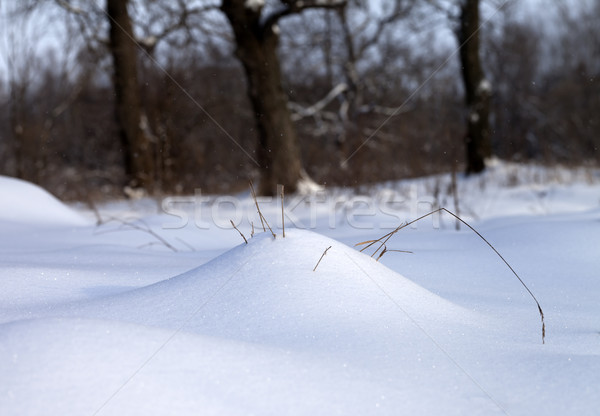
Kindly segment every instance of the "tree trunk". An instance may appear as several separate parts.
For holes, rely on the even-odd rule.
[[[277,45],[278,41],[277,26],[273,25],[264,26],[261,22],[261,8],[246,7],[247,0],[223,0],[221,7],[232,27],[236,42],[236,55],[242,63],[247,79],[247,93],[254,112],[259,138],[258,154],[261,171],[259,193],[263,195],[275,195],[278,183],[285,186],[286,191],[294,192],[303,173],[297,134],[288,107],[288,99],[282,88],[281,70],[277,54]]]
[[[11,131],[13,138],[13,143],[15,166],[15,177],[27,180],[25,169],[24,144],[25,139],[23,129],[22,109],[24,104],[24,99],[26,86],[20,86],[16,81],[10,80],[10,94],[8,118]]]
[[[123,150],[125,169],[128,180],[128,185],[135,188],[142,188],[148,191],[153,191],[155,169],[150,140],[143,132],[141,128],[141,104],[137,74],[137,47],[134,41],[131,20],[127,8],[128,0],[107,0],[107,12],[110,24],[110,47],[113,59],[114,74],[113,81],[116,100],[116,118]]]
[[[485,158],[491,156],[490,129],[489,124],[491,85],[485,78],[481,64],[479,53],[479,0],[463,0],[461,6],[460,25],[457,36],[460,47],[460,55],[462,70],[462,74],[465,90],[465,98],[468,111],[467,120],[467,130],[465,138],[467,166],[466,173],[479,173],[485,169]]]

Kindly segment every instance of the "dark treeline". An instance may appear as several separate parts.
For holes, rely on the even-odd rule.
[[[360,25],[372,11],[358,4],[341,15],[338,10],[308,11],[281,21],[278,53],[283,75],[283,86],[299,138],[303,166],[316,183],[350,186],[454,170],[465,171],[465,108],[458,55],[444,63],[456,47],[456,38],[444,39],[437,35],[457,29],[451,13],[425,7],[397,12],[389,22],[372,17],[369,24]],[[191,21],[166,33],[164,39],[138,50],[138,80],[142,107],[141,128],[149,139],[154,165],[155,193],[190,193],[199,187],[205,192],[234,192],[246,187],[248,178],[258,178],[256,122],[246,91],[245,72],[234,54],[232,35],[223,17],[213,10],[210,19]],[[566,5],[557,8],[553,23],[547,26],[519,18],[512,10],[504,11],[481,28],[481,62],[492,89],[490,115],[491,153],[503,159],[544,163],[599,164],[600,141],[600,5],[592,3],[576,12]],[[70,65],[64,65],[52,49],[10,52],[20,59],[7,59],[10,76],[0,86],[0,174],[16,176],[40,184],[63,199],[81,199],[120,195],[126,182],[123,149],[114,115],[115,97],[111,83],[110,51],[103,40],[83,36],[85,42],[70,42]],[[98,33],[106,38],[109,30],[99,22]],[[138,21],[136,28],[141,33],[146,27]],[[192,25],[203,26],[203,30],[191,30]],[[66,25],[70,19],[64,10]]]

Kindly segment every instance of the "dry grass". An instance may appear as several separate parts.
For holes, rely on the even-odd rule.
[[[476,234],[479,238],[487,244],[505,264],[519,281],[536,303],[540,316],[542,324],[542,342],[545,343],[545,323],[544,314],[540,304],[535,296],[523,280],[516,272],[512,266],[508,262],[488,240],[480,233],[468,223],[452,212],[442,207],[423,215],[416,219],[401,225],[392,231],[375,240],[369,240],[355,244],[358,246],[365,245],[360,251],[363,252],[374,246],[377,247],[370,256],[374,257],[378,252],[379,254],[376,260],[379,260],[386,252],[398,250],[388,250],[386,244],[396,233],[406,227],[434,214],[444,212],[450,215],[463,224]]]
[[[313,272],[316,271],[317,268],[320,263],[325,255],[326,255],[329,249],[331,249],[332,246],[328,246],[330,247],[326,248],[318,261],[313,270]]]
[[[254,200],[261,223],[263,227],[263,231],[266,232],[265,223],[268,228],[274,238],[276,238],[276,234],[273,232],[266,219],[262,213],[259,206],[254,186],[253,187],[253,183],[250,179],[249,184],[252,196]]]
[[[281,185],[280,191],[281,203],[281,208],[282,228],[282,233],[284,239],[285,237],[285,231],[284,212],[284,185]]]
[[[246,238],[243,234],[236,226],[233,221],[234,220],[230,220],[230,222],[234,229],[238,231],[238,232],[241,236],[246,244],[248,244],[248,242]]]
[[[112,232],[130,229],[143,232],[153,237],[156,241],[145,244],[139,247],[140,248],[156,245],[161,245],[169,249],[174,252],[178,252],[179,250],[165,239],[153,230],[151,228],[147,223],[140,219],[127,220],[110,216],[108,219],[103,221],[98,227],[108,224],[111,222],[116,222],[122,224],[119,228],[111,230],[99,230],[94,233],[97,235]],[[193,247],[179,239],[178,240],[180,241],[193,250]]]

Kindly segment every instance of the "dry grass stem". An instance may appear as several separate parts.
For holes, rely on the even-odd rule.
[[[263,219],[267,227],[271,233],[274,239],[275,237],[276,239],[276,235],[271,228],[266,219],[266,218],[263,217]]]
[[[326,255],[328,251],[332,246],[329,246],[329,247],[325,249],[319,260],[315,266],[313,270],[313,272],[317,270],[316,269],[325,255]]]
[[[458,193],[457,170],[457,166],[456,161],[453,166],[451,177],[451,187],[454,203],[454,209],[456,216],[460,217],[460,210]],[[460,230],[460,221],[456,220],[456,231]]]
[[[194,252],[197,251],[196,248],[191,245],[185,241],[178,237],[176,237],[176,241],[177,240],[181,243],[186,246],[192,251]]]
[[[263,221],[263,217],[258,204],[257,198],[253,184],[253,183],[250,179],[249,183],[251,194],[255,203],[259,216],[259,220],[260,218],[263,229],[265,233],[266,231],[265,225]]]
[[[96,226],[101,226],[104,222],[100,213],[95,203],[89,194],[87,198],[87,203],[88,205],[92,210],[96,218]]]
[[[238,232],[244,240],[247,245],[248,243],[248,242],[244,235],[243,234],[236,226],[232,220],[230,220],[231,224],[236,231],[238,231]]]
[[[111,217],[102,224],[106,224],[112,221],[121,223],[121,227],[117,230],[99,231],[95,234],[101,234],[121,230],[128,228],[144,232],[150,235],[157,240],[157,242],[149,243],[142,246],[141,247],[156,245],[162,245],[174,252],[178,252],[177,248],[172,245],[165,239],[151,229],[150,226],[140,219],[136,219],[132,221],[122,219],[114,217]]]
[[[377,258],[376,261],[380,261],[379,260],[385,253],[390,252],[396,252],[407,253],[412,254],[413,252],[405,250],[389,249],[388,250],[386,245],[383,249]]]
[[[368,244],[359,251],[362,252],[366,250],[375,244],[381,241],[381,244],[378,249],[373,252],[371,256],[372,258],[381,249],[383,249],[388,240],[397,232],[403,228],[431,214],[431,213],[417,219],[410,223],[406,223],[399,226],[391,232],[386,234],[378,239],[374,240],[370,240],[362,242],[355,244],[355,246],[363,245]]]
[[[284,185],[281,185],[281,190],[280,194],[281,198],[281,207],[282,227],[282,233],[284,239],[285,237],[285,231],[284,212]]]
[[[266,219],[263,215],[260,209],[257,199],[254,187],[252,181],[249,181],[252,196],[254,200],[261,223],[263,227],[263,231],[266,232],[265,223],[268,228],[274,238],[276,238],[276,235],[272,230]]]
[[[500,258],[527,291],[536,304],[539,312],[542,324],[542,342],[545,343],[545,320],[543,311],[539,302],[532,292],[522,279],[508,262],[488,240],[473,227],[457,215],[447,209],[442,207],[423,215],[416,219],[405,223],[376,240],[370,240],[358,243],[354,246],[367,245],[360,250],[362,252],[376,244],[380,243],[376,250],[372,253],[371,257],[374,257],[380,250],[382,251],[377,258],[377,260],[382,257],[384,253],[391,250],[387,250],[386,244],[392,236],[402,229],[427,217],[440,212],[445,212],[467,227],[473,232],[492,249],[495,254]]]

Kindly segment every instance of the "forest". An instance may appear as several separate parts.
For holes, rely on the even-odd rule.
[[[1,415],[354,416],[571,415],[598,416],[600,407],[600,255],[600,0],[0,0],[0,377]]]
[[[191,194],[196,189],[211,193],[232,193],[246,188],[249,178],[260,183],[260,193],[268,195],[279,182],[294,190],[300,181],[313,181],[320,185],[352,187],[443,172],[478,174],[490,157],[549,165],[598,166],[600,161],[600,3],[594,0],[542,2],[483,0],[280,1],[242,0],[207,1],[141,0],[118,1],[30,0],[0,2],[2,34],[0,57],[0,173],[37,183],[64,200],[85,200],[137,195]],[[476,137],[482,140],[472,152]]]

